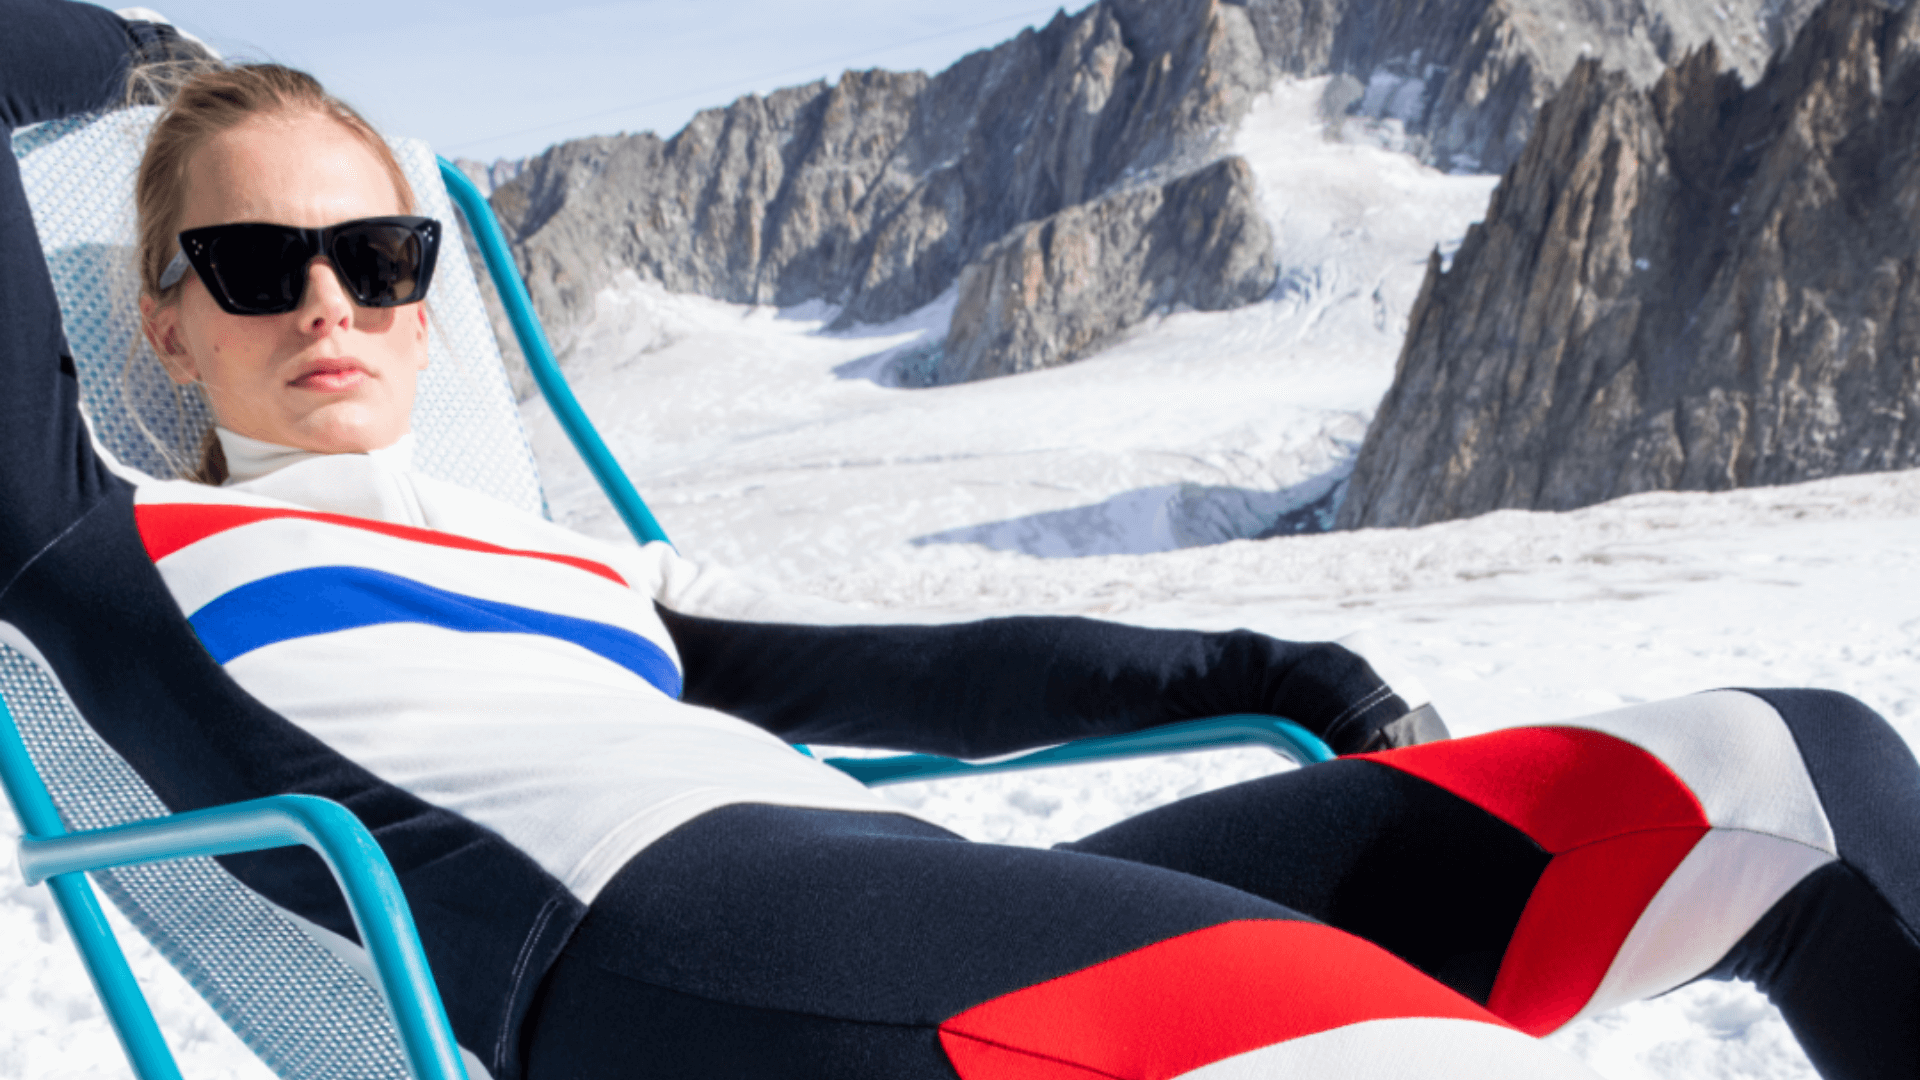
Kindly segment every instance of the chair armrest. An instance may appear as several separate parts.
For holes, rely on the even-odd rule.
[[[315,796],[283,795],[95,830],[43,838],[26,837],[20,842],[19,865],[29,884],[63,874],[179,858],[231,854],[302,844],[321,855],[341,888],[361,938],[378,972],[380,989],[400,1036],[402,1047],[416,1080],[465,1080],[466,1073],[406,901],[388,860],[364,825],[341,805]]]
[[[869,786],[874,786],[965,774],[974,775],[1039,767],[1120,759],[1243,745],[1263,745],[1303,765],[1331,760],[1335,756],[1322,740],[1295,722],[1276,717],[1253,714],[1236,714],[1160,726],[1122,735],[1086,739],[983,761],[970,761],[920,754],[875,758],[831,758],[824,761]]]

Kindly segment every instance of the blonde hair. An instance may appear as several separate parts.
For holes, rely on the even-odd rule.
[[[185,205],[188,164],[207,141],[258,117],[316,114],[336,121],[361,140],[385,168],[404,213],[413,213],[416,197],[401,165],[385,141],[357,111],[332,95],[311,75],[277,64],[220,65],[203,61],[186,70],[166,63],[136,66],[129,76],[128,100],[166,96],[163,108],[151,130],[135,181],[136,255],[140,291],[162,305],[175,301],[185,281],[163,290],[159,279],[178,251],[177,236]],[[198,466],[185,477],[215,485],[227,479],[226,462],[211,428],[202,440]]]

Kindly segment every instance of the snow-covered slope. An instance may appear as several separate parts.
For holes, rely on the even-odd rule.
[[[878,608],[960,617],[1021,611],[1089,614],[1150,625],[1254,629],[1300,639],[1368,629],[1417,665],[1453,728],[1463,734],[1725,685],[1823,685],[1854,693],[1920,740],[1920,473],[1887,474],[1716,495],[1649,495],[1562,515],[1507,513],[1421,529],[1210,543],[1323,491],[1342,475],[1390,372],[1427,251],[1452,243],[1484,204],[1490,180],[1439,176],[1383,149],[1322,140],[1313,117],[1317,82],[1282,88],[1252,116],[1241,146],[1258,167],[1278,239],[1284,284],[1270,303],[1226,314],[1175,314],[1089,361],[1035,375],[933,390],[888,389],[870,378],[889,361],[939,335],[945,314],[938,306],[894,325],[843,335],[819,333],[830,312],[749,310],[627,285],[602,297],[599,318],[570,363],[583,399],[684,551],[788,586]],[[1040,845],[1079,835],[1141,809],[1278,768],[1273,757],[1251,750],[894,788],[889,793],[979,840]],[[1746,987],[1710,984],[1583,1023],[1555,1038],[1614,1080],[1769,1080],[1813,1075],[1778,1016]],[[0,891],[0,1077],[46,1080],[127,1074],[43,890],[21,888],[6,844]],[[135,969],[154,986],[162,1020],[195,1078],[268,1075],[148,949],[136,947]],[[619,528],[540,406],[527,410],[559,518],[613,539]]]
[[[894,323],[846,334],[822,334],[831,310],[749,310],[627,282],[606,292],[568,362],[570,376],[682,549],[791,580],[877,559],[938,560],[943,549],[968,542],[1050,555],[1156,551],[1255,533],[1289,507],[1315,500],[1348,471],[1369,414],[1387,387],[1430,249],[1454,244],[1485,208],[1493,178],[1445,176],[1384,148],[1325,140],[1316,114],[1324,79],[1282,85],[1249,115],[1236,148],[1255,166],[1275,236],[1282,277],[1271,302],[1224,313],[1180,313],[1139,329],[1092,361],[1006,379],[910,392],[882,385],[885,370],[943,337],[949,308],[941,303]],[[591,498],[577,469],[554,479],[552,495],[569,523],[599,535],[618,535],[619,523]],[[540,450],[563,457],[564,439],[538,408],[531,422]]]

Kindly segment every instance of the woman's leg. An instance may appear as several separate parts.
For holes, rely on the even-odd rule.
[[[1061,848],[1140,862],[1214,880],[1289,907],[1381,945],[1443,983],[1484,1004],[1489,997],[1504,949],[1549,858],[1535,843],[1470,803],[1415,777],[1364,759],[1345,758],[1184,799],[1132,818]]]
[[[1905,741],[1875,712],[1843,695],[1808,691],[1756,691],[1788,724],[1833,835],[1837,858],[1806,875],[1761,918],[1710,974],[1717,978],[1745,978],[1757,984],[1774,1001],[1824,1077],[1847,1079],[1920,1076],[1920,768]],[[1786,784],[1762,795],[1779,798]]]
[[[893,815],[736,805],[701,816],[636,857],[599,897],[540,991],[528,1024],[528,1078],[747,1076],[973,1080],[1091,1080],[1103,1076],[1369,1076],[1417,1062],[1426,1078],[1593,1078],[1576,1062],[1518,1032],[1376,947],[1236,889],[1136,863],[1061,852],[972,844],[928,824]]]
[[[1064,848],[1175,869],[1263,896],[1381,944],[1525,1030],[1543,1034],[1582,1014],[1659,993],[1702,976],[1751,978],[1779,1006],[1818,1068],[1835,1080],[1920,1073],[1920,770],[1901,738],[1872,711],[1845,696],[1811,690],[1707,693],[1546,727],[1514,730],[1343,760],[1214,792],[1149,812]]]

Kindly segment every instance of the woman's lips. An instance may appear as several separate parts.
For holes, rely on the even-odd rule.
[[[290,383],[293,387],[326,393],[336,393],[351,390],[367,379],[367,372],[356,363],[350,360],[320,361],[310,366]]]

